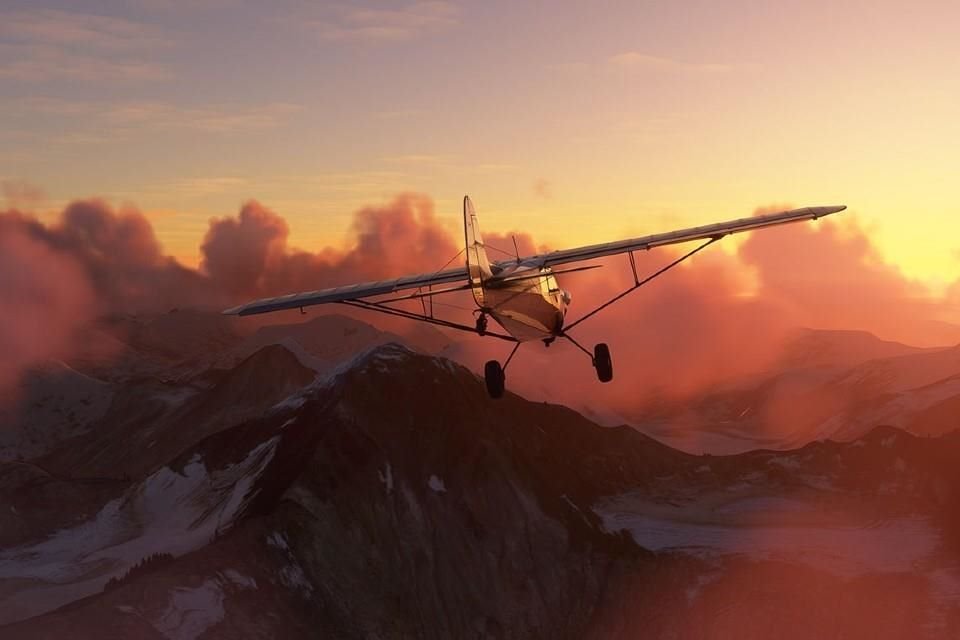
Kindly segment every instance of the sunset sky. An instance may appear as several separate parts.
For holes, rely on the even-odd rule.
[[[50,216],[71,199],[94,196],[137,206],[149,216],[166,250],[192,266],[210,217],[235,214],[241,203],[253,197],[287,218],[293,244],[308,249],[343,243],[353,211],[409,190],[429,194],[452,229],[459,224],[460,198],[470,193],[488,230],[521,229],[558,248],[748,215],[759,206],[845,204],[889,261],[935,287],[960,277],[960,177],[960,5],[954,1],[604,2],[372,2],[356,3],[139,0],[128,2],[6,0],[0,4],[0,179],[6,204]]]

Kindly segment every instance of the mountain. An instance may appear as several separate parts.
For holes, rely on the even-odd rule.
[[[891,427],[876,428],[849,443],[818,442],[790,451],[757,451],[731,456],[691,455],[670,448],[628,427],[601,428],[566,407],[525,400],[511,393],[496,403],[487,397],[482,380],[464,367],[393,344],[376,345],[321,372],[311,368],[286,346],[272,344],[225,369],[216,364],[192,377],[149,383],[130,381],[144,404],[159,403],[135,420],[121,407],[39,459],[0,465],[2,531],[19,526],[0,551],[0,629],[4,637],[284,638],[525,638],[872,637],[953,637],[960,629],[960,477],[954,463],[960,453],[960,435],[920,438]],[[132,411],[138,401],[131,390],[124,405]]]
[[[320,607],[329,614],[321,622],[333,632],[366,633],[349,627],[364,618],[384,631],[399,622],[387,607],[376,618],[368,606],[407,608],[410,593],[404,575],[414,569],[423,583],[423,608],[453,597],[457,609],[467,609],[478,601],[499,602],[504,621],[516,625],[517,601],[539,609],[537,633],[566,629],[565,621],[549,622],[548,603],[565,602],[564,608],[581,608],[583,581],[599,562],[602,577],[614,551],[639,561],[644,552],[624,537],[600,530],[598,517],[576,503],[608,490],[641,481],[673,461],[686,458],[627,428],[605,432],[597,458],[574,474],[568,473],[593,426],[566,408],[532,405],[512,396],[505,405],[491,405],[476,376],[447,362],[418,356],[398,346],[388,345],[370,352],[319,386],[307,385],[301,395],[277,404],[263,416],[202,439],[104,505],[88,522],[61,531],[48,540],[22,545],[0,556],[0,577],[18,583],[0,610],[0,621],[33,615],[95,594],[144,559],[167,553],[177,557],[200,549],[233,527],[242,513],[270,515],[261,525],[274,529],[251,558],[277,556],[272,579],[298,596],[320,597],[318,584],[326,580],[331,591]],[[515,570],[516,587],[508,591],[492,558]],[[524,564],[536,563],[545,573],[540,582],[525,574]],[[551,568],[565,557],[577,570],[564,573]],[[413,634],[422,620],[411,617],[402,621]],[[646,460],[645,465],[621,465],[625,456]],[[363,543],[352,551],[342,544],[358,536]],[[451,633],[464,621],[440,620]],[[460,573],[476,571],[475,580],[460,580]],[[422,393],[436,402],[416,402]],[[434,532],[447,531],[441,545]]]
[[[407,338],[378,328],[350,317],[336,314],[317,315],[303,323],[267,325],[260,327],[229,350],[224,350],[218,364],[228,366],[268,345],[282,345],[294,352],[303,363],[320,371],[327,369],[362,350],[373,346],[390,343],[404,344],[425,353],[435,353],[443,349],[446,343],[444,336],[429,326]]]
[[[42,455],[64,439],[83,433],[108,410],[113,396],[113,390],[109,384],[75,370],[64,362],[49,362],[44,366],[28,373],[21,383],[13,401],[0,403],[0,461]]]
[[[163,314],[115,315],[105,317],[85,329],[77,342],[80,350],[69,358],[71,366],[101,379],[119,381],[148,377],[164,377],[170,379],[185,375],[210,365],[221,352],[238,344],[244,338],[238,319],[211,312],[186,309],[175,309]]]
[[[866,331],[800,329],[787,338],[773,368],[781,370],[820,368],[840,369],[853,367],[872,360],[936,351],[938,349],[924,349],[881,339]]]
[[[950,418],[949,409],[960,396],[960,347],[922,349],[881,340],[865,332],[805,330],[786,343],[779,358],[765,372],[743,379],[730,381],[696,397],[682,401],[641,408],[630,416],[630,422],[646,433],[685,450],[732,454],[758,447],[790,448],[821,439],[854,440],[879,425],[893,425],[921,435],[942,435],[960,426]]]
[[[404,341],[401,337],[345,316],[321,315],[302,323],[241,329],[236,319],[213,313],[188,310],[174,310],[164,314],[108,317],[83,332],[80,351],[64,362],[52,362],[25,377],[17,404],[0,406],[0,460],[44,456],[44,463],[55,472],[68,474],[119,475],[141,473],[166,461],[186,442],[177,436],[179,425],[189,424],[194,435],[207,435],[260,412],[272,402],[278,402],[319,374],[329,371],[358,352],[376,345]],[[428,330],[406,344],[442,345],[443,335]],[[93,434],[88,438],[80,438],[72,448],[62,444],[85,433]],[[134,442],[142,453],[127,455]]]
[[[43,466],[66,474],[89,476],[140,476],[157,468],[202,438],[263,414],[265,410],[281,402],[315,380],[318,373],[302,364],[292,352],[278,344],[263,348],[228,370],[213,368],[189,384],[177,385],[169,382],[147,381],[120,387],[108,412],[86,437],[73,440],[71,445],[42,457]]]

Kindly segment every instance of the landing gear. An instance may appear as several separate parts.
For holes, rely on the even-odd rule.
[[[485,381],[488,393],[491,398],[497,399],[502,397],[505,387],[505,373],[499,362],[495,360],[486,362],[484,372]]]
[[[488,325],[488,321],[485,313],[481,312],[476,321],[476,331],[480,336],[484,336],[486,333]]]
[[[498,361],[494,360],[486,362],[484,370],[484,377],[488,393],[491,398],[497,399],[502,397],[505,389],[505,371],[518,349],[521,342],[516,342],[510,354],[502,366]]]
[[[606,343],[599,343],[594,347],[593,364],[597,374],[599,381],[605,383],[610,382],[613,378],[613,370],[611,357],[609,348]]]
[[[567,333],[563,333],[559,336],[565,338],[580,350],[591,358],[592,364],[596,371],[599,381],[605,383],[610,382],[613,378],[613,370],[611,357],[609,347],[606,343],[600,343],[595,346],[592,354],[584,347]]]

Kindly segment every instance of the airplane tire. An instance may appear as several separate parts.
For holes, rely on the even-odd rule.
[[[499,362],[495,360],[486,362],[484,371],[487,390],[490,397],[496,399],[502,397],[505,387],[505,374]]]
[[[609,382],[613,379],[613,370],[611,357],[608,345],[605,343],[599,343],[594,348],[594,365],[599,380],[604,383]]]

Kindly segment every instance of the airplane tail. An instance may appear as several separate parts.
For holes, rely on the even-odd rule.
[[[469,197],[464,196],[464,222],[466,257],[467,268],[475,302],[482,310],[485,306],[484,295],[484,282],[493,276],[492,270],[486,252],[480,231],[476,212]]]

